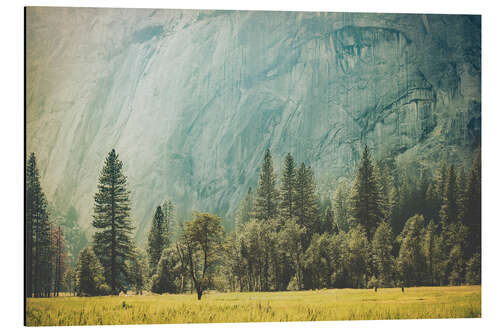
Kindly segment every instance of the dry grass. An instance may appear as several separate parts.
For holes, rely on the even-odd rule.
[[[379,289],[376,293],[372,290],[336,289],[313,291],[254,293],[211,293],[204,295],[201,301],[197,301],[195,295],[110,296],[102,297],[62,297],[47,299],[28,299],[26,319],[29,326],[93,325],[122,324],[198,323],[223,322],[307,321],[438,318],[476,318],[481,316],[481,286],[464,286],[462,287],[429,287],[407,288],[403,294],[400,289]]]

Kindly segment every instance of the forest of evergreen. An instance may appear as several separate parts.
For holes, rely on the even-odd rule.
[[[416,175],[398,166],[393,159],[375,161],[366,145],[352,181],[343,181],[333,190],[333,198],[320,198],[313,169],[304,163],[297,165],[292,155],[287,155],[280,175],[276,172],[270,151],[266,150],[257,189],[250,188],[239,206],[232,230],[224,230],[220,216],[206,212],[194,212],[190,221],[176,219],[174,202],[167,200],[155,208],[146,243],[138,246],[133,239],[134,226],[131,216],[130,194],[122,162],[114,149],[107,156],[99,177],[94,202],[92,224],[94,235],[89,243],[76,222],[78,214],[73,207],[63,216],[50,207],[40,184],[40,177],[34,152],[27,159],[25,194],[25,297],[56,297],[62,291],[81,296],[116,295],[122,292],[184,293],[195,292],[200,300],[205,290],[234,291],[275,291],[329,288],[363,288],[481,284],[481,158],[479,147],[470,170],[443,162],[437,172]]]

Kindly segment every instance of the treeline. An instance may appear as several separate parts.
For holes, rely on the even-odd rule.
[[[480,156],[477,152],[472,168],[468,174],[462,169],[457,173],[453,165],[447,166],[444,162],[436,178],[422,176],[413,179],[390,163],[374,163],[366,146],[352,184],[342,184],[337,188],[332,202],[323,203],[316,193],[313,170],[302,163],[297,169],[291,154],[286,157],[278,190],[269,150],[264,159],[259,184],[255,195],[250,191],[239,207],[236,228],[226,239],[224,269],[232,289],[254,291],[324,288],[361,288],[381,286],[454,285],[480,283],[481,224],[481,189]]]
[[[148,290],[157,293],[179,293],[196,291],[199,300],[206,289],[241,291],[271,291],[325,288],[359,288],[403,286],[481,284],[481,180],[480,153],[476,154],[472,168],[468,172],[443,163],[436,177],[421,174],[417,177],[399,169],[394,161],[374,162],[366,146],[353,180],[338,185],[332,198],[319,198],[313,169],[302,162],[298,168],[291,154],[286,155],[279,182],[269,149],[265,154],[256,191],[249,189],[236,214],[234,229],[227,234],[223,228],[220,217],[207,213],[194,212],[192,220],[184,222],[176,221],[174,205],[170,200],[155,208],[145,250],[138,249],[131,237],[133,229],[130,219],[130,204],[121,162],[113,149],[110,153],[101,172],[94,207],[93,226],[96,230],[91,246],[81,251],[76,267],[67,271],[66,288],[80,295],[105,295],[134,290],[138,293]]]
[[[463,168],[457,172],[454,165],[447,166],[444,161],[436,177],[421,175],[412,178],[408,173],[399,169],[393,161],[374,163],[366,146],[352,183],[340,183],[332,200],[321,200],[317,192],[313,170],[303,163],[298,168],[291,154],[286,155],[279,186],[269,150],[265,154],[257,190],[249,189],[238,210],[235,229],[227,234],[212,257],[216,267],[205,279],[206,288],[246,291],[296,290],[319,288],[353,288],[436,285],[480,284],[481,278],[481,191],[480,154],[476,154],[472,168],[467,174]],[[175,242],[164,241],[162,246],[148,245],[149,267],[152,277],[151,291],[174,293],[192,289],[189,268],[184,257],[186,242],[182,237]],[[158,206],[149,239],[160,233],[160,207]]]

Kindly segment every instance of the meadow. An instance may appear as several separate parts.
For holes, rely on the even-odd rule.
[[[308,291],[228,293],[206,293],[199,302],[194,294],[168,295],[83,297],[32,298],[27,300],[26,322],[28,326],[106,325],[134,324],[191,323],[300,321],[363,320],[437,318],[477,318],[481,316],[481,286],[462,286],[460,287],[424,287],[406,288],[404,293],[398,288],[385,289],[381,288],[376,292],[371,289],[335,289]]]

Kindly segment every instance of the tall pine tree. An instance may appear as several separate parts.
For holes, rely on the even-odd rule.
[[[254,206],[254,195],[250,186],[246,195],[240,203],[238,210],[236,214],[236,227],[241,228],[247,223],[248,223],[253,216]]]
[[[313,172],[310,167],[306,167],[302,162],[297,172],[297,177],[294,204],[294,210],[298,225],[306,228],[305,238],[306,240],[303,244],[304,250],[308,247],[312,234],[319,232],[319,221],[318,202],[317,198]]]
[[[50,283],[49,277],[46,273],[51,260],[51,226],[49,220],[47,201],[40,184],[39,175],[35,154],[31,152],[26,168],[26,176],[25,225],[26,238],[25,245],[25,263],[26,267],[25,274],[25,294],[28,298],[33,296],[38,297],[43,296],[45,290]]]
[[[285,159],[283,172],[281,180],[280,197],[280,215],[283,220],[292,218],[294,215],[294,202],[296,182],[296,169],[295,162],[293,158],[289,152]]]
[[[274,172],[272,159],[269,148],[265,153],[264,160],[260,176],[259,185],[257,189],[257,192],[255,204],[255,218],[262,220],[269,220],[278,216],[278,202],[279,194],[276,188],[276,176]]]
[[[105,164],[100,174],[99,179],[98,190],[94,197],[95,202],[94,207],[94,212],[92,224],[97,230],[94,236],[93,250],[103,267],[105,272],[106,281],[110,288],[112,294],[118,294],[124,287],[124,279],[127,275],[127,269],[125,261],[130,258],[133,253],[133,246],[131,236],[133,229],[132,223],[130,219],[130,209],[129,192],[126,187],[127,183],[127,179],[122,172],[123,163],[118,159],[118,155],[113,148],[105,160]]]
[[[380,190],[375,171],[367,146],[365,146],[352,189],[350,203],[350,220],[352,225],[356,223],[364,227],[367,232],[370,241],[378,225],[384,216],[384,211],[381,202]]]
[[[160,206],[159,205],[156,209],[148,236],[147,250],[149,258],[149,262],[151,274],[155,274],[156,269],[164,249],[166,247],[165,226],[165,220],[164,215]]]
[[[338,229],[347,232],[349,229],[349,224],[348,220],[349,214],[349,204],[348,206],[349,198],[349,190],[348,186],[344,181],[338,185],[334,195],[333,204],[333,213],[334,223]]]
[[[449,169],[447,174],[444,192],[440,214],[441,220],[443,226],[447,226],[453,223],[457,223],[459,214],[457,202],[457,182],[455,168],[452,164]]]

